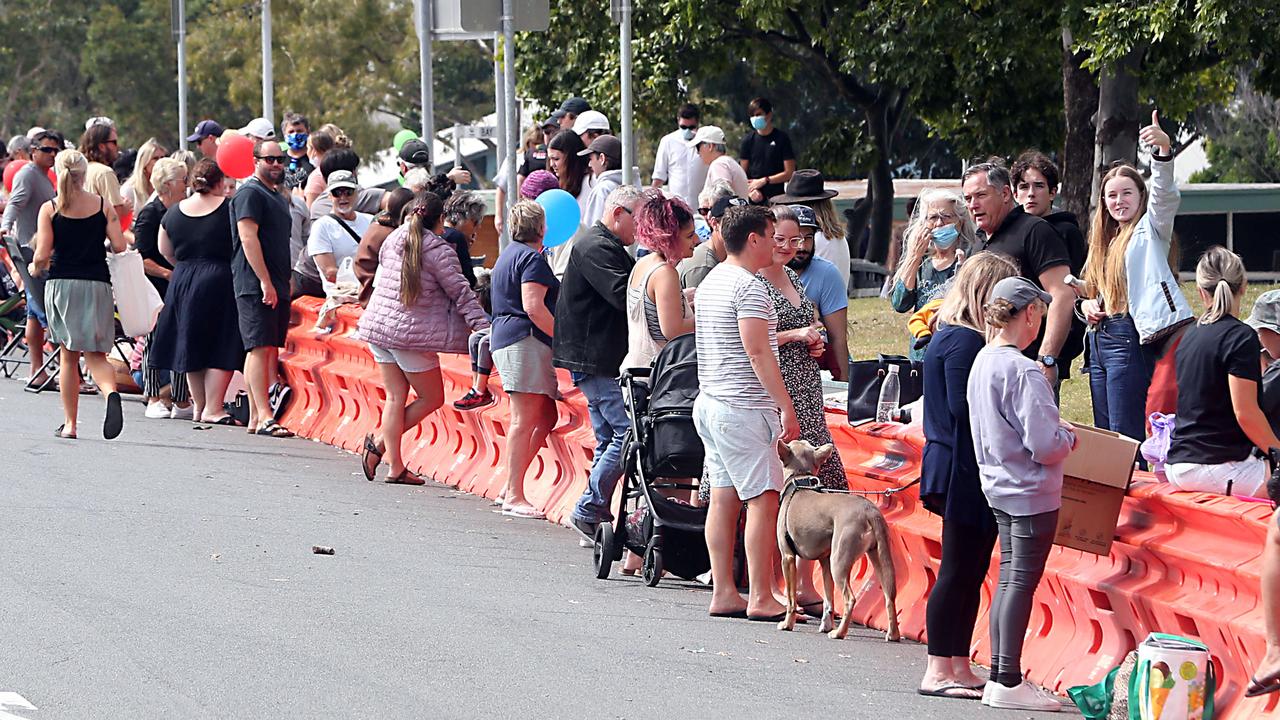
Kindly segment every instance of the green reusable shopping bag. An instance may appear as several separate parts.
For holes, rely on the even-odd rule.
[[[1117,666],[1111,670],[1101,682],[1093,685],[1084,685],[1071,687],[1067,691],[1069,696],[1087,720],[1106,720],[1110,712],[1116,676],[1122,666]]]

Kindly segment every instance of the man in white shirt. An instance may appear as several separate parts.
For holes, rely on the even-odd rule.
[[[740,164],[727,155],[725,135],[722,129],[716,126],[704,126],[699,128],[692,139],[686,143],[693,149],[707,169],[704,188],[717,180],[722,179],[730,183],[737,197],[747,197],[749,191],[747,174]]]
[[[670,191],[682,199],[692,208],[697,208],[698,195],[705,185],[707,167],[695,151],[687,143],[694,138],[700,121],[699,108],[694,104],[686,103],[677,112],[678,129],[666,135],[661,139],[657,150],[652,178],[652,187],[659,188],[669,185]]]
[[[333,199],[333,213],[319,218],[313,223],[307,245],[307,253],[313,260],[321,276],[323,287],[328,292],[337,280],[339,266],[346,258],[354,257],[359,245],[360,239],[371,223],[374,216],[355,211],[355,195],[358,189],[354,174],[346,170],[338,170],[328,175],[327,191]]]

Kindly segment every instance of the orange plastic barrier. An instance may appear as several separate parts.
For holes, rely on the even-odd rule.
[[[1242,690],[1265,650],[1260,592],[1261,554],[1271,510],[1268,504],[1198,493],[1174,492],[1147,474],[1139,473],[1124,505],[1111,554],[1105,558],[1055,546],[1034,604],[1022,665],[1031,680],[1060,692],[1073,685],[1096,682],[1153,630],[1198,637],[1209,646],[1217,662],[1219,717],[1231,720],[1279,716],[1280,695],[1244,700]],[[309,298],[294,302],[296,324],[281,359],[295,397],[282,422],[301,435],[359,452],[364,434],[376,431],[384,398],[378,370],[364,344],[352,339],[359,309],[341,308],[333,333],[312,330],[321,301]],[[471,387],[470,363],[465,356],[441,355],[447,404],[405,437],[405,462],[415,471],[471,493],[495,498],[506,479],[505,446],[511,408],[496,374],[490,383],[498,402],[480,411],[460,413],[449,404]],[[552,521],[563,523],[584,488],[595,442],[584,399],[561,371],[560,421],[528,472],[525,492]],[[885,498],[874,497],[890,525],[898,584],[899,625],[905,636],[924,641],[926,600],[936,578],[941,552],[939,519],[922,509],[914,489]],[[851,490],[878,491],[903,486],[918,477],[924,439],[918,429],[877,424],[849,427],[843,414],[829,413],[828,422],[844,459]],[[882,629],[886,626],[883,603],[868,561],[855,565],[852,585],[860,595],[853,611],[856,622]],[[984,627],[998,560],[993,556],[974,640],[974,659],[989,665],[990,649]]]

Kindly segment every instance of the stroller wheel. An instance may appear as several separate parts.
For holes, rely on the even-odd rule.
[[[609,577],[614,559],[614,531],[610,522],[602,522],[597,528],[593,553],[594,567],[597,579],[605,580]]]
[[[656,586],[661,580],[663,571],[663,561],[661,548],[657,546],[652,539],[647,547],[643,558],[641,570],[642,578],[647,586],[652,587]]]

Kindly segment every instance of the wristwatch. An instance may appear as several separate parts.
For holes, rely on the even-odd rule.
[[[1056,357],[1049,355],[1043,355],[1038,358],[1038,361],[1046,367],[1054,367],[1056,364]]]

